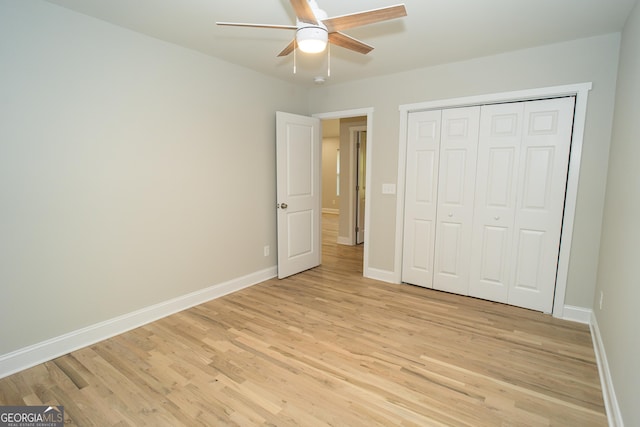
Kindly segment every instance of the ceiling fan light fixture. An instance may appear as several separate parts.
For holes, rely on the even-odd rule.
[[[327,29],[319,26],[305,26],[297,30],[296,37],[296,41],[299,48],[302,52],[309,53],[318,53],[324,51],[328,42],[328,34]]]

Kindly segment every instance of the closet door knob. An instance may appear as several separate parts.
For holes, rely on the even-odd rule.
[[[451,217],[449,218],[453,217],[453,213],[449,212],[451,213],[448,213],[448,217]]]
[[[494,219],[495,220],[497,221],[501,218],[499,216],[495,216]]]

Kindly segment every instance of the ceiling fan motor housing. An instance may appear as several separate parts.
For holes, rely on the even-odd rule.
[[[328,32],[326,27],[320,23],[319,25],[307,24],[303,24],[296,30],[296,41],[301,51],[309,53],[318,53],[324,51],[328,41]]]

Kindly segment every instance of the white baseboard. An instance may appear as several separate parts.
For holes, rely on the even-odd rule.
[[[591,309],[567,305],[564,305],[563,310],[562,319],[581,323],[586,324],[590,324],[591,321],[592,311]]]
[[[364,272],[364,277],[370,278],[376,280],[397,284],[396,275],[393,271],[384,270],[372,268],[368,267]]]
[[[618,402],[616,396],[608,363],[605,350],[595,315],[592,311],[590,322],[590,326],[593,343],[598,367],[605,406],[609,426],[614,427],[624,427],[624,423]]]
[[[352,240],[348,237],[346,237],[338,236],[337,241],[338,244],[344,245],[348,245],[353,246],[353,244]]]
[[[225,282],[166,301],[59,336],[0,356],[0,379],[12,374],[45,362],[79,349],[93,344],[178,312],[237,291],[251,286],[277,276],[276,266]]]
[[[330,214],[339,215],[340,211],[339,209],[327,208],[322,208],[322,213]]]

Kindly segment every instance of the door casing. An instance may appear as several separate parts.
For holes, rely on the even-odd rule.
[[[365,181],[365,230],[363,256],[363,277],[379,278],[379,275],[371,269],[369,262],[369,244],[370,240],[369,236],[371,231],[370,212],[371,188],[371,177],[372,169],[371,165],[372,149],[374,143],[373,124],[374,108],[362,108],[358,109],[346,110],[312,114],[312,116],[321,120],[359,117],[366,116],[367,145],[366,150],[366,161],[367,167]]]
[[[364,205],[366,202],[366,183],[364,179],[366,175],[366,126],[354,131],[354,153],[353,157],[356,163],[355,171],[356,177],[356,188],[354,202],[356,207],[355,212],[355,245],[362,244],[364,240],[365,225],[364,220]],[[365,154],[363,157],[363,148]]]

